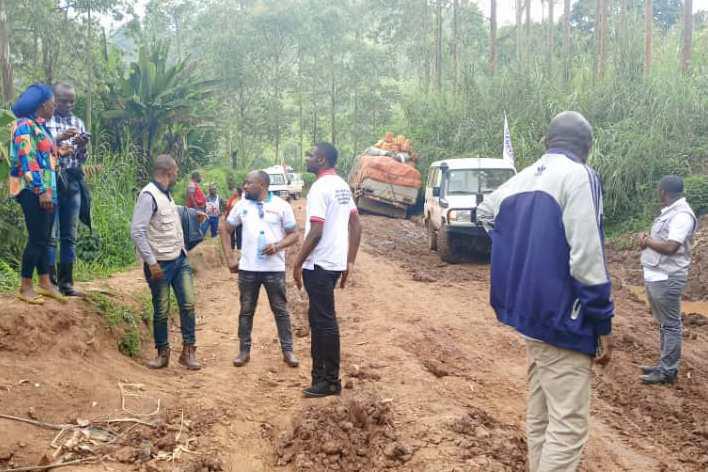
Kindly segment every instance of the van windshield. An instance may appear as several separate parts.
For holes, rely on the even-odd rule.
[[[515,174],[511,169],[456,169],[448,171],[446,182],[446,195],[465,195],[476,194],[481,190],[482,193],[488,193],[494,191]]]
[[[284,175],[280,174],[269,174],[270,182],[271,185],[284,185],[286,184],[286,180]]]

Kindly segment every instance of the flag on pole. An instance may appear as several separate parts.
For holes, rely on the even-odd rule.
[[[511,139],[506,113],[504,113],[504,127],[503,150],[503,159],[509,161],[513,165],[515,165],[515,159]]]

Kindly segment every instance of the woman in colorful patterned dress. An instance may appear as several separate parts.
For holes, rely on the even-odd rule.
[[[48,245],[57,202],[56,179],[55,169],[58,155],[63,155],[71,151],[66,148],[57,149],[50,133],[45,126],[46,120],[52,117],[55,107],[53,93],[49,86],[42,84],[33,84],[24,91],[12,108],[17,119],[12,126],[10,150],[10,192],[22,207],[28,234],[28,240],[22,257],[21,286],[17,298],[31,304],[44,304],[43,296],[65,301],[65,299],[51,282],[49,276],[49,258]],[[35,291],[32,279],[35,268],[39,277],[39,288]]]

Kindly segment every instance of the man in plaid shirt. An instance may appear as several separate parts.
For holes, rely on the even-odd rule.
[[[58,234],[61,243],[58,276],[59,290],[67,296],[83,296],[80,292],[73,287],[73,271],[76,254],[75,250],[79,218],[82,201],[82,189],[84,176],[82,166],[88,157],[86,148],[89,138],[82,120],[73,113],[76,97],[75,87],[65,83],[59,83],[54,86],[56,106],[55,114],[46,124],[58,146],[69,143],[73,148],[73,152],[61,158],[59,162],[57,189],[59,197],[57,219],[55,223],[50,244],[50,263],[52,268],[56,262],[56,242]]]

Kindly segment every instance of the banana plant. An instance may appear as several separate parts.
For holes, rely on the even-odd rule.
[[[113,108],[104,113],[104,119],[128,127],[141,151],[145,171],[149,170],[150,156],[169,150],[169,144],[164,138],[165,130],[176,125],[186,125],[181,128],[186,130],[209,121],[208,104],[216,89],[218,81],[202,80],[197,73],[198,64],[187,58],[172,64],[168,60],[169,49],[166,43],[156,42],[151,45],[140,47],[137,61],[130,65],[128,76],[120,81],[113,91]]]

